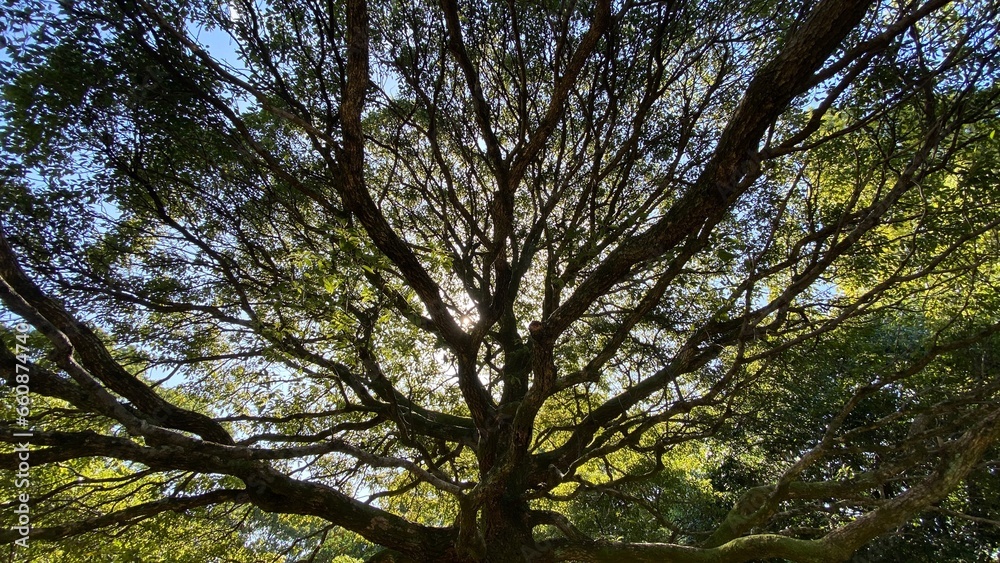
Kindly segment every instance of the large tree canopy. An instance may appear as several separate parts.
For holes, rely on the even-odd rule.
[[[376,560],[509,563],[519,561],[988,560],[1000,549],[1000,190],[998,5],[992,1],[917,0],[418,2],[371,0],[11,0],[3,9],[2,163],[0,261],[3,468],[18,471],[27,439],[30,486],[4,471],[1,537],[15,557],[92,561],[95,549],[114,561],[325,561],[372,557]],[[30,541],[15,529],[21,493],[30,496]]]

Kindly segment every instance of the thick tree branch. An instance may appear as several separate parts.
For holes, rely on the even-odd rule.
[[[540,338],[544,341],[553,341],[599,297],[616,284],[624,280],[635,265],[668,252],[685,239],[715,226],[736,199],[748,189],[759,173],[757,148],[764,133],[786,108],[789,102],[808,87],[814,74],[861,19],[871,4],[871,0],[822,0],[777,56],[757,72],[739,106],[720,137],[712,158],[705,167],[694,186],[650,229],[616,248],[576,289],[570,298],[551,315]]]
[[[59,303],[47,296],[30,280],[17,263],[16,258],[4,235],[0,232],[0,298],[10,309],[35,326],[53,343],[59,356],[59,365],[72,374],[75,370],[73,357],[79,357],[82,367],[112,390],[122,395],[155,424],[192,432],[206,439],[223,444],[232,444],[233,440],[219,424],[205,415],[177,407],[164,400],[145,384],[127,372],[115,361],[99,338],[86,326],[73,318]]]

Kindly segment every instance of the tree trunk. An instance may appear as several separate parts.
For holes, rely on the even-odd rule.
[[[530,547],[534,545],[528,515],[528,505],[520,496],[519,491],[507,490],[503,495],[484,504],[481,515],[483,534],[486,546],[486,562],[491,563],[510,563],[526,561],[531,551]]]

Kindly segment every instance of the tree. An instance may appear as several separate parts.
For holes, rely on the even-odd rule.
[[[0,254],[0,297],[5,307],[3,466],[17,469],[24,425],[30,426],[32,545],[37,555],[114,532],[131,553],[155,554],[156,528],[175,527],[178,544],[199,538],[191,557],[218,560],[327,560],[335,555],[402,561],[827,561],[871,557],[987,559],[996,555],[1000,509],[995,496],[1000,413],[997,145],[997,4],[979,1],[518,2],[210,1],[19,0],[4,7],[4,215]],[[232,53],[203,43],[202,37],[229,37]],[[7,500],[21,493],[13,478],[3,486]],[[31,398],[28,417],[16,411],[20,395]],[[9,544],[22,537],[8,526],[0,535]]]

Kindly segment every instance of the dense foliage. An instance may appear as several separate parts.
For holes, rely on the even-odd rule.
[[[0,320],[3,539],[15,559],[57,561],[753,561],[989,561],[1000,551],[1000,190],[998,5],[993,1],[898,0],[428,2],[301,0],[11,0],[2,9]],[[30,537],[15,529],[21,504],[30,507]],[[16,477],[27,438],[31,479]]]

